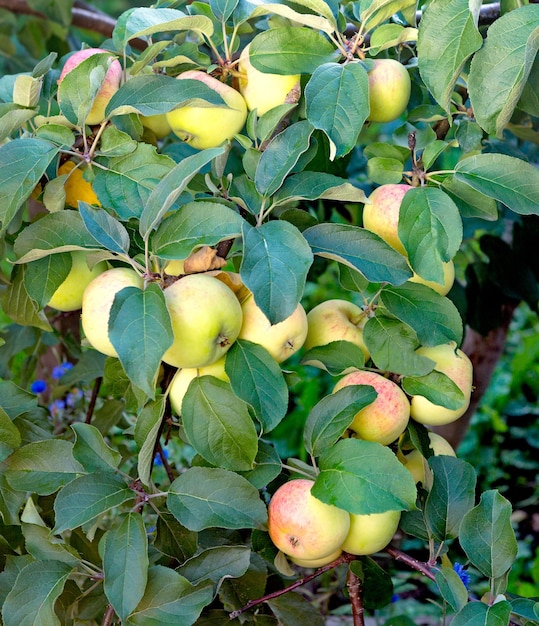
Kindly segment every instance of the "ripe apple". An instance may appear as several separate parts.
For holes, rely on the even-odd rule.
[[[192,79],[201,81],[220,95],[227,106],[215,106],[187,105],[168,112],[166,116],[173,133],[193,147],[200,150],[219,146],[224,142],[231,139],[234,135],[240,132],[244,125],[247,117],[247,106],[243,97],[239,92],[208,74],[199,70],[189,70],[178,75],[178,79]]]
[[[240,305],[243,312],[243,323],[238,337],[262,345],[279,364],[294,354],[303,346],[308,330],[307,314],[300,303],[291,315],[279,323],[272,325],[266,316],[256,303],[253,295],[250,292]]]
[[[87,260],[88,253],[84,251],[74,251],[70,253],[71,255],[72,265],[70,271],[65,279],[56,290],[48,302],[48,306],[57,310],[64,312],[79,310],[82,306],[83,294],[90,282],[106,270],[108,266],[105,261],[96,263],[91,269],[88,265]]]
[[[109,68],[107,71],[101,87],[94,100],[93,105],[86,119],[86,124],[91,125],[99,124],[105,119],[105,110],[109,101],[119,88],[122,76],[122,67],[118,60],[110,53],[98,48],[87,48],[73,53],[66,61],[61,72],[58,82],[59,85],[65,76],[82,62],[89,57],[96,54],[106,54],[110,57],[111,61]]]
[[[415,353],[430,358],[435,364],[434,369],[447,375],[460,389],[464,395],[464,399],[460,407],[456,409],[451,409],[432,403],[423,396],[417,395],[412,397],[410,414],[413,419],[428,426],[444,425],[455,421],[465,413],[469,405],[472,390],[473,368],[471,361],[464,352],[456,348],[456,342],[450,342],[445,344],[429,347],[424,346],[417,349]]]
[[[84,179],[82,167],[77,167],[73,161],[67,161],[58,168],[58,175],[67,174],[68,176],[64,184],[66,198],[65,200],[67,205],[77,208],[79,200],[95,206],[101,206],[97,196],[94,191],[91,183]]]
[[[162,139],[172,132],[172,130],[165,113],[147,116],[140,115],[140,119],[143,126],[153,132],[157,139]]]
[[[237,338],[242,324],[242,308],[234,292],[221,281],[214,277],[206,274],[193,274],[182,277],[164,290],[166,304],[170,314],[174,337],[173,345],[164,353],[162,360],[171,365],[182,368],[195,368],[210,365],[224,355]]]
[[[455,277],[455,271],[454,262],[452,260],[443,263],[443,284],[424,279],[415,272],[413,274],[409,281],[422,284],[428,286],[439,294],[445,296],[451,289],[454,283]]]
[[[398,236],[398,227],[400,206],[404,195],[413,187],[405,184],[385,184],[375,189],[369,197],[370,204],[365,204],[363,211],[363,224],[365,228],[378,235],[385,241],[400,253],[406,255],[406,252]]]
[[[318,559],[304,559],[292,557],[289,557],[292,562],[297,565],[301,567],[307,568],[311,568],[315,569],[321,567],[330,563],[336,560],[342,553],[342,549],[340,548],[333,553],[328,556]]]
[[[418,449],[414,449],[405,455],[400,459],[404,466],[409,470],[413,477],[415,483],[425,484],[425,466],[428,462]],[[428,435],[430,442],[430,446],[435,456],[444,455],[456,457],[455,451],[449,442],[442,436],[434,432],[430,431]]]
[[[348,341],[360,347],[365,356],[365,361],[370,357],[369,352],[363,340],[363,328],[368,318],[367,312],[354,303],[341,299],[330,299],[317,305],[307,313],[308,329],[307,336],[303,347],[306,350],[340,340]]]
[[[292,558],[311,561],[333,556],[340,548],[348,533],[350,525],[350,516],[347,511],[322,502],[312,495],[311,491],[314,481],[307,479],[295,479],[281,485],[274,494],[268,506],[268,530],[270,538],[277,548]]]
[[[258,70],[251,64],[249,56],[249,44],[242,51],[240,56],[238,68],[240,73],[239,82],[239,90],[246,102],[248,109],[252,110],[256,109],[259,117],[274,107],[284,103],[289,92],[299,84],[300,75],[284,75],[265,73]]]
[[[368,555],[373,554],[385,548],[393,538],[398,527],[401,515],[401,512],[392,510],[381,513],[369,514],[350,514],[351,521],[349,533],[342,545],[342,550],[354,555]]]
[[[378,394],[375,400],[369,405],[360,410],[355,416],[350,428],[358,438],[387,445],[396,440],[404,431],[408,424],[410,413],[410,403],[402,390],[396,383],[377,373],[363,370],[359,370],[346,375],[338,381],[334,388],[334,392],[348,385],[370,385],[376,390]]]
[[[134,286],[142,290],[144,282],[141,276],[130,267],[117,267],[105,271],[91,281],[84,291],[82,302],[82,313],[81,317],[82,327],[87,340],[95,349],[108,356],[117,357],[118,353],[110,341],[108,328],[110,311],[116,294],[126,287]]]
[[[368,72],[370,114],[367,119],[373,122],[389,122],[395,120],[406,110],[411,94],[411,81],[407,69],[399,62],[392,59],[376,59],[372,70]]]

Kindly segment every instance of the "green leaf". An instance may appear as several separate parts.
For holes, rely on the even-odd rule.
[[[175,559],[180,563],[193,556],[197,551],[197,533],[189,530],[180,524],[172,514],[164,510],[159,513],[157,521],[156,534],[155,540],[153,546],[163,554],[171,558]]]
[[[212,10],[213,15],[219,20],[225,22],[231,17],[235,9],[238,4],[239,0],[210,0],[210,6]]]
[[[116,469],[121,461],[122,457],[120,452],[108,446],[99,430],[93,425],[80,422],[77,422],[70,425],[76,437],[73,447],[73,456],[84,468],[88,472],[112,470]]]
[[[411,396],[420,395],[424,397],[433,403],[447,408],[453,410],[458,409],[464,405],[464,395],[458,386],[446,375],[438,371],[434,370],[423,376],[405,376],[402,380],[401,384],[405,392]]]
[[[331,144],[330,159],[341,157],[349,153],[356,144],[360,132],[369,113],[368,77],[365,68],[359,63],[340,64],[336,63],[326,63],[316,68],[305,88],[306,114],[308,120],[314,127],[323,131],[329,139]]]
[[[450,567],[443,566],[435,572],[435,579],[443,599],[450,605],[453,610],[457,612],[463,608],[468,602],[468,592],[460,577],[454,569]]]
[[[500,154],[481,154],[466,158],[458,163],[455,168],[455,176],[457,180],[465,183],[476,190],[503,203],[513,211],[522,215],[539,214],[539,170],[528,162],[511,156]]]
[[[240,545],[236,546],[219,546],[211,547],[199,553],[188,560],[178,568],[178,572],[189,580],[192,584],[196,585],[204,581],[210,580],[214,583],[218,583],[225,578],[236,578],[244,575],[249,567],[251,551],[249,547]]]
[[[119,617],[124,622],[143,597],[147,581],[149,563],[148,558],[148,543],[146,531],[141,514],[131,512],[124,516],[120,525],[106,532],[103,539],[103,557],[104,589],[105,595]]]
[[[368,160],[367,167],[367,173],[370,180],[380,185],[387,184],[397,184],[401,182],[404,168],[403,164],[399,159],[379,157],[373,157]]]
[[[322,346],[318,346],[305,352],[302,358],[301,363],[324,369],[334,376],[340,375],[347,372],[351,369],[363,368],[365,361],[365,355],[360,347],[348,341],[342,340],[331,342]]]
[[[313,261],[312,252],[300,231],[290,223],[283,221],[270,221],[257,228],[244,224],[243,235],[244,252],[240,272],[243,283],[253,294],[257,305],[267,317],[271,324],[281,322],[293,313],[302,297],[308,271]]]
[[[310,602],[301,595],[295,592],[290,592],[267,601],[268,605],[279,620],[279,624],[286,624],[292,626],[298,626],[308,624],[311,626],[324,626],[324,620],[318,609]]]
[[[0,302],[4,314],[8,316],[12,322],[24,326],[34,326],[43,330],[51,332],[52,328],[45,314],[37,303],[29,295],[26,288],[25,279],[27,267],[15,267],[11,276],[11,283],[0,296]]]
[[[240,473],[245,478],[258,489],[263,489],[280,474],[282,469],[280,456],[274,446],[261,439],[259,442],[257,455],[255,459],[255,467],[251,470]]]
[[[191,530],[198,531],[213,527],[234,529],[249,528],[264,528],[267,518],[266,507],[260,499],[257,489],[245,478],[228,470],[216,468],[192,467],[176,478],[170,487],[167,499],[167,507],[183,526]]]
[[[166,395],[159,395],[156,399],[147,403],[137,417],[137,421],[135,427],[135,440],[140,449],[137,461],[137,465],[140,479],[144,485],[150,485],[151,481],[151,472],[153,467],[155,447],[158,439],[166,406]]]
[[[304,171],[290,175],[285,181],[273,198],[274,207],[300,200],[313,200],[320,199],[362,203],[367,200],[363,190],[353,185],[345,179],[325,172],[318,172]]]
[[[482,48],[477,52],[472,60],[468,81],[469,93],[476,120],[487,132],[501,137],[503,130],[511,118],[525,86],[539,48],[539,9],[537,5],[529,4],[509,12],[493,22],[489,28]]]
[[[86,228],[98,244],[113,252],[120,254],[128,254],[130,245],[129,235],[125,227],[105,210],[94,207],[85,202],[79,201],[79,212]]]
[[[489,578],[498,578],[505,574],[512,565],[517,553],[517,543],[510,519],[512,506],[498,491],[490,490],[482,494],[479,504],[465,515],[461,524],[459,540],[471,563],[484,575]]]
[[[21,442],[21,435],[17,427],[13,423],[6,412],[0,407],[0,462],[9,456],[14,450],[20,446]]]
[[[189,442],[201,456],[214,465],[235,471],[248,470],[252,468],[257,451],[258,443],[257,433],[246,404],[233,393],[229,384],[210,376],[202,376],[194,379],[190,384],[182,402],[182,421]]]
[[[239,338],[227,353],[225,364],[225,370],[229,378],[232,389],[236,395],[252,407],[265,432],[269,432],[278,425],[285,416],[288,409],[288,388],[280,367],[266,350],[257,344]]]
[[[487,196],[473,188],[464,182],[457,180],[455,176],[447,176],[442,183],[442,188],[450,195],[459,208],[462,217],[475,217],[486,220],[493,221],[498,218],[498,211],[496,199]]]
[[[502,601],[490,606],[481,602],[470,602],[463,607],[460,612],[456,614],[451,622],[452,626],[508,626],[511,612],[511,604],[506,601]]]
[[[319,459],[320,472],[312,489],[312,494],[323,502],[334,505],[355,514],[381,513],[390,510],[406,510],[415,508],[416,488],[411,474],[398,460],[396,456],[389,448],[378,443],[351,438],[342,439],[323,452]]]
[[[317,0],[299,0],[293,3],[300,9],[296,11],[286,4],[282,4],[277,2],[268,2],[257,6],[249,17],[250,19],[265,15],[276,15],[281,16],[289,22],[300,24],[308,26],[314,31],[319,31],[331,34],[335,31],[337,27],[335,18],[330,8],[325,2]],[[302,10],[301,7],[302,7],[308,10]],[[316,13],[321,15],[312,15]]]
[[[405,11],[408,7],[413,7],[417,4],[412,0],[375,0],[360,5],[361,9],[360,18],[363,23],[364,29],[368,32],[392,16],[400,11]]]
[[[372,558],[368,556],[360,556],[349,564],[350,570],[360,579],[362,586],[363,597],[365,608],[370,609],[382,608],[388,605],[392,601],[393,595],[393,582],[390,574],[386,571]]]
[[[449,115],[452,92],[468,58],[481,47],[483,41],[477,25],[478,11],[481,2],[465,0],[434,0],[424,11],[419,25],[417,46],[419,71],[422,79],[434,98]]]
[[[359,271],[371,282],[386,282],[396,285],[404,283],[412,274],[405,258],[397,252],[377,235],[363,228],[346,224],[325,223],[311,227],[304,231],[303,235],[311,247],[314,254],[336,261]]]

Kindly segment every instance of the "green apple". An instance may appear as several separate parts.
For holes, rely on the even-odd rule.
[[[311,491],[314,481],[307,479],[295,479],[281,485],[274,494],[268,506],[268,530],[270,538],[277,548],[294,559],[313,561],[332,556],[339,550],[348,533],[350,525],[350,514],[344,510],[322,502],[313,496]]]
[[[368,74],[370,112],[367,119],[372,122],[389,122],[395,120],[406,110],[411,94],[411,81],[407,69],[399,62],[392,59],[375,59],[374,67]]]
[[[95,264],[90,268],[87,261],[88,253],[84,251],[75,251],[71,253],[72,265],[70,271],[65,279],[56,290],[48,302],[48,306],[62,312],[66,312],[78,310],[82,307],[83,293],[92,280],[105,271],[108,267],[105,261],[99,262]]]
[[[205,72],[197,70],[188,70],[179,75],[178,79],[188,79],[199,80],[218,93],[222,98],[227,106],[197,105],[188,105],[172,110],[166,114],[167,120],[174,134],[194,148],[199,149],[205,149],[219,146],[241,131],[247,118],[247,108],[244,98],[238,91],[213,77]]]
[[[342,550],[353,555],[371,555],[385,548],[390,542],[394,536],[397,530],[402,512],[393,510],[381,513],[369,514],[350,514],[351,521],[349,533],[342,545]]]
[[[87,339],[93,348],[104,354],[114,357],[118,356],[117,352],[110,341],[108,327],[110,311],[116,294],[126,287],[136,287],[142,290],[144,283],[142,277],[130,267],[117,267],[105,271],[91,281],[84,291],[82,302],[82,312],[81,316],[82,328]]]
[[[181,415],[181,410],[183,399],[191,381],[198,377],[206,375],[210,375],[224,381],[228,382],[229,378],[225,371],[225,355],[210,365],[198,368],[183,368],[178,370],[174,376],[168,388],[168,395],[172,409],[177,415]]]
[[[161,358],[165,363],[182,368],[196,368],[210,365],[223,356],[238,337],[242,323],[242,308],[235,294],[226,284],[214,277],[206,274],[190,274],[179,279],[164,290],[166,304],[170,314],[174,337],[173,343]]]
[[[342,553],[342,549],[340,548],[333,553],[325,557],[317,559],[305,559],[290,557],[291,562],[301,567],[307,568],[311,568],[315,569],[331,563],[337,559]]]
[[[333,390],[335,392],[349,385],[370,385],[375,389],[378,395],[372,403],[362,409],[356,414],[350,428],[358,438],[387,445],[396,440],[404,431],[407,427],[410,415],[410,404],[407,397],[398,385],[384,376],[375,372],[359,370],[346,375],[338,381]]]
[[[428,347],[423,346],[415,350],[417,354],[431,359],[435,364],[434,369],[445,374],[457,385],[464,395],[464,399],[460,407],[456,409],[451,409],[432,403],[421,395],[412,396],[410,414],[413,419],[428,426],[444,425],[453,422],[462,416],[468,408],[472,391],[473,369],[472,363],[465,353],[456,348],[456,342],[449,343]]]
[[[428,286],[439,294],[445,296],[451,289],[454,283],[455,277],[455,271],[454,262],[452,260],[443,263],[443,283],[438,283],[434,281],[424,279],[415,272],[413,274],[409,281],[422,284]]]
[[[307,316],[304,307],[299,303],[291,315],[279,323],[272,325],[264,313],[256,303],[253,295],[250,292],[241,304],[243,315],[243,323],[240,331],[239,338],[245,339],[263,346],[279,364],[294,354],[303,346],[308,330]]]
[[[414,482],[424,485],[426,473],[427,460],[417,448],[410,451],[410,452],[399,457],[404,466],[408,469],[414,478]],[[430,442],[430,446],[435,456],[444,455],[456,457],[455,451],[449,442],[442,436],[434,432],[430,431],[428,435]]]
[[[72,54],[66,61],[63,67],[58,80],[59,85],[65,76],[83,61],[93,55],[98,54],[106,54],[111,58],[111,62],[104,79],[101,87],[96,96],[92,107],[86,119],[86,124],[91,125],[100,124],[105,118],[105,109],[113,95],[118,91],[122,77],[122,67],[118,60],[110,53],[104,50],[97,48],[86,48],[78,51]]]
[[[257,114],[260,116],[276,106],[285,103],[287,96],[291,90],[299,86],[300,75],[284,75],[265,73],[258,70],[251,64],[249,56],[249,44],[242,51],[239,60],[238,69],[240,73],[239,81],[239,90],[245,100],[249,110],[257,109]]]
[[[354,303],[341,299],[331,299],[318,304],[307,313],[308,333],[303,347],[306,351],[318,346],[322,346],[335,341],[349,341],[362,349],[366,360],[370,357],[369,352],[363,340],[363,328],[368,319],[368,313]]]
[[[162,139],[171,133],[172,130],[165,113],[161,114],[146,116],[141,115],[140,118],[143,126],[153,132],[157,139]]]

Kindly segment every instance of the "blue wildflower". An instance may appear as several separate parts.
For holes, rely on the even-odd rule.
[[[453,568],[460,578],[465,587],[468,589],[471,579],[469,574],[462,564],[455,562]]]
[[[36,380],[34,381],[33,381],[30,387],[31,392],[37,394],[41,393],[45,391],[47,387],[47,383],[45,381],[41,380]]]
[[[49,406],[49,410],[51,413],[53,417],[57,417],[58,415],[62,413],[65,408],[65,401],[61,399],[57,399],[52,402]]]
[[[81,399],[83,397],[83,393],[82,389],[74,388],[67,394],[66,399],[66,405],[71,408],[75,406],[77,401]]]
[[[69,362],[66,362],[54,367],[52,371],[52,378],[56,380],[59,380],[65,373],[73,368],[73,364]]]

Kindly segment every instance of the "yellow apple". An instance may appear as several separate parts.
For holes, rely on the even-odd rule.
[[[455,277],[455,271],[454,262],[452,260],[443,263],[443,283],[438,283],[434,281],[424,279],[415,272],[413,274],[409,281],[422,284],[428,286],[439,294],[445,296],[451,289],[454,283]]]
[[[342,553],[342,549],[340,548],[333,553],[328,556],[322,558],[316,559],[302,559],[298,558],[290,557],[291,562],[301,567],[307,568],[311,568],[315,569],[331,563],[337,559]]]
[[[181,408],[184,396],[192,380],[205,375],[210,375],[224,381],[228,382],[229,378],[225,371],[225,355],[212,364],[198,368],[183,368],[178,370],[171,381],[168,391],[168,395],[172,409],[177,415],[181,415]]]
[[[258,70],[251,64],[249,56],[249,44],[242,51],[240,56],[238,68],[240,73],[239,82],[239,90],[245,100],[249,110],[257,109],[257,114],[260,116],[276,106],[285,103],[287,96],[292,89],[299,85],[300,75],[284,75],[265,73]]]
[[[367,119],[373,122],[389,122],[395,120],[406,110],[411,94],[411,81],[407,69],[399,62],[392,59],[375,59],[374,68],[368,73],[369,95],[370,112]]]
[[[409,453],[405,454],[400,459],[404,466],[409,470],[413,477],[415,483],[425,484],[425,473],[427,461],[418,449],[412,449]],[[444,455],[456,457],[455,451],[449,442],[440,435],[434,432],[430,431],[428,435],[430,442],[430,446],[435,456]]]
[[[87,260],[88,253],[84,251],[73,251],[71,254],[72,265],[70,271],[65,279],[56,290],[48,302],[48,306],[57,310],[64,312],[79,310],[82,305],[83,295],[84,291],[91,281],[102,273],[108,268],[107,263],[103,261],[97,263],[90,269]]]
[[[471,361],[463,351],[456,348],[456,342],[451,342],[430,347],[421,347],[416,350],[416,354],[430,358],[435,364],[434,369],[445,374],[457,385],[464,395],[464,399],[460,407],[456,409],[450,409],[433,403],[422,396],[418,395],[411,397],[411,417],[416,421],[429,426],[445,425],[459,419],[465,412],[469,405],[472,390],[473,368]]]
[[[196,368],[205,366],[215,362],[225,354],[237,338],[242,324],[242,308],[234,292],[221,281],[214,277],[206,274],[191,274],[181,278],[165,289],[164,293],[167,307],[170,314],[174,337],[173,345],[164,353],[162,360],[171,365],[182,368]]]
[[[241,304],[243,315],[243,323],[240,331],[239,338],[248,340],[263,346],[279,364],[294,354],[303,346],[308,330],[307,314],[300,303],[291,315],[279,323],[272,325],[266,316],[256,303],[253,295],[250,292]]]
[[[93,189],[92,184],[83,177],[83,168],[77,167],[73,161],[67,161],[58,168],[58,174],[68,174],[64,186],[66,196],[65,200],[67,205],[77,208],[79,200],[95,206],[101,206],[96,194]]]
[[[318,346],[322,346],[334,341],[348,341],[360,347],[365,356],[365,361],[370,357],[369,352],[363,340],[363,328],[368,318],[367,312],[355,304],[344,299],[330,299],[319,304],[309,311],[307,315],[308,327],[308,333],[303,347],[306,351]]]
[[[350,514],[344,510],[322,502],[313,496],[311,491],[314,481],[307,479],[294,479],[279,487],[272,497],[268,506],[268,530],[270,538],[277,548],[294,559],[315,561],[334,555],[340,548],[348,533],[350,525]]]
[[[153,132],[157,139],[162,139],[172,132],[172,130],[165,113],[147,116],[140,115],[140,118],[143,126]]]
[[[370,385],[376,390],[378,394],[375,400],[369,405],[360,410],[355,416],[350,428],[358,438],[387,445],[396,440],[404,431],[408,424],[410,413],[410,404],[407,397],[398,385],[384,376],[374,372],[359,370],[348,374],[341,378],[334,388],[334,392],[349,385]]]
[[[205,149],[219,146],[241,131],[247,118],[247,107],[243,96],[233,88],[221,82],[207,73],[197,70],[189,70],[178,75],[178,79],[188,79],[199,80],[218,93],[225,102],[227,106],[201,105],[188,105],[172,110],[166,114],[168,122],[174,134],[194,148],[199,149]]]
[[[86,338],[93,348],[104,354],[114,357],[118,356],[117,352],[110,340],[108,327],[110,312],[116,294],[126,287],[136,287],[142,290],[144,283],[142,277],[130,267],[117,267],[105,271],[92,281],[86,288],[83,295],[81,320],[84,333]]]
[[[350,514],[351,521],[349,533],[342,545],[342,550],[354,555],[368,555],[373,554],[383,549],[389,544],[396,532],[398,527],[401,515],[401,511],[387,511],[382,513],[368,514]]]
[[[104,50],[97,48],[87,48],[73,53],[66,61],[62,69],[58,82],[59,85],[65,76],[82,62],[89,57],[96,54],[105,54],[109,56],[111,60],[110,66],[107,71],[101,87],[96,96],[92,107],[86,119],[86,124],[91,125],[99,124],[105,119],[105,110],[110,100],[119,88],[122,76],[122,67],[118,60],[110,53]]]

